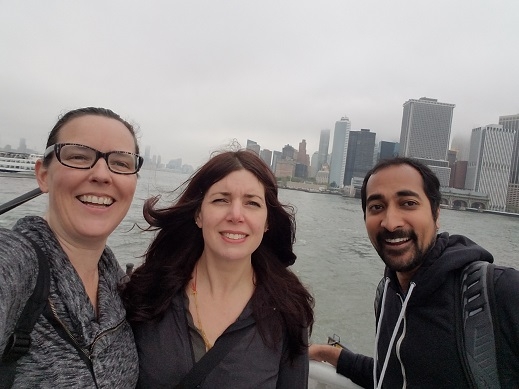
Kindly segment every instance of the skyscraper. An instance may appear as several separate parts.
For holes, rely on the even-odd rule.
[[[379,156],[378,160],[384,160],[393,158],[397,156],[398,156],[398,154],[399,144],[395,142],[384,141],[380,141],[379,150]]]
[[[508,187],[507,202],[507,211],[519,213],[519,114],[514,115],[500,116],[499,119],[499,124],[503,126],[506,129],[515,130],[515,136],[514,143],[511,166],[511,170]]]
[[[400,148],[399,152],[401,156],[437,160],[446,160],[447,152],[449,144],[454,104],[442,103],[434,99],[422,97],[418,100],[411,99],[404,103],[403,115],[400,139]]]
[[[309,157],[306,150],[306,140],[304,139],[299,143],[299,147],[297,155],[297,163],[302,164],[308,166],[310,165]]]
[[[309,174],[308,172],[309,177],[315,178],[316,175],[318,170],[317,166],[318,166],[319,153],[317,151],[312,154],[310,162],[312,163],[310,163]]]
[[[489,194],[489,210],[505,211],[506,203],[507,190],[511,167],[513,146],[513,142],[515,135],[515,130],[506,129],[501,125],[488,125],[484,127],[479,127],[472,130],[469,159],[467,169],[465,187],[467,189]]]
[[[268,149],[262,149],[260,152],[260,157],[272,170],[271,162],[272,164],[272,151]]]
[[[331,158],[330,165],[329,184],[334,184],[341,189],[344,185],[344,177],[349,136],[351,125],[349,118],[345,116],[335,123]]]
[[[258,155],[259,157],[260,153],[260,145],[257,144],[257,142],[247,139],[247,142],[246,149],[251,151]]]
[[[328,129],[322,129],[320,135],[317,166],[317,171],[321,170],[324,163],[327,163],[329,145],[330,141],[330,130]]]
[[[373,166],[373,160],[376,134],[367,129],[362,129],[359,131],[350,131],[348,145],[345,169],[344,185],[349,186],[353,177],[358,177],[363,178],[366,174]]]
[[[399,155],[418,159],[427,165],[437,174],[442,186],[448,186],[450,175],[450,168],[448,167],[447,156],[453,114],[454,104],[444,103],[438,102],[437,99],[423,97],[417,100],[411,99],[404,103],[403,108],[403,114],[399,148]]]

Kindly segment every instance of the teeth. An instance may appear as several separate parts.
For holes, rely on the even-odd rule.
[[[386,242],[389,243],[398,243],[403,242],[409,240],[409,238],[397,238],[393,239],[386,239]]]
[[[79,200],[85,203],[99,204],[102,205],[111,205],[114,201],[112,198],[108,197],[101,197],[90,195],[81,195],[83,196],[79,196]]]
[[[247,236],[244,234],[239,234],[223,233],[224,236],[230,239],[236,240],[245,238]]]

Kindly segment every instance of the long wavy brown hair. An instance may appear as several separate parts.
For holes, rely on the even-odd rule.
[[[213,157],[195,173],[185,184],[185,188],[173,205],[166,207],[157,207],[159,197],[150,198],[145,203],[143,212],[150,229],[157,231],[156,236],[145,253],[145,262],[136,269],[122,293],[129,320],[133,323],[160,320],[175,295],[187,287],[195,265],[203,252],[204,244],[202,233],[195,223],[195,216],[200,209],[204,197],[211,186],[233,172],[244,169],[254,174],[264,186],[267,209],[267,224],[269,228],[258,247],[252,254],[252,264],[256,279],[256,288],[251,300],[254,317],[263,341],[273,347],[286,333],[290,359],[306,351],[308,340],[304,335],[307,328],[310,334],[314,320],[313,310],[314,299],[293,272],[286,267],[294,263],[296,256],[293,251],[296,227],[293,207],[281,203],[278,198],[277,182],[270,168],[253,152],[241,150],[223,152]]]

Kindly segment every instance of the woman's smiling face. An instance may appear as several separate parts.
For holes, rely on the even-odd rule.
[[[100,158],[92,168],[83,170],[63,166],[53,154],[50,164],[46,168],[40,160],[36,167],[38,183],[43,192],[49,193],[49,207],[46,218],[51,228],[60,239],[79,244],[96,240],[105,241],[125,216],[130,206],[136,189],[137,174],[123,175],[114,173],[109,170],[104,159]],[[136,144],[133,136],[125,125],[117,120],[97,115],[85,115],[70,120],[59,130],[58,143],[74,143],[89,146],[102,152],[121,151],[136,152]]]
[[[210,258],[221,258],[231,260],[250,259],[253,252],[257,249],[261,242],[267,226],[267,206],[265,200],[265,189],[262,183],[249,171],[242,169],[233,172],[211,186],[205,195],[199,212],[196,218],[196,223],[202,230],[204,241],[204,255]]]

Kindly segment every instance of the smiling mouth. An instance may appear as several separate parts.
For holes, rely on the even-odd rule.
[[[406,242],[410,240],[412,240],[408,237],[405,237],[401,238],[385,239],[384,241],[389,244],[398,244]]]
[[[234,240],[238,240],[243,239],[248,235],[244,234],[228,233],[222,233],[223,236],[229,239]]]
[[[109,206],[114,203],[114,199],[110,197],[102,197],[90,195],[80,195],[82,196],[78,196],[78,198],[81,202],[85,204],[89,204],[100,205]]]

